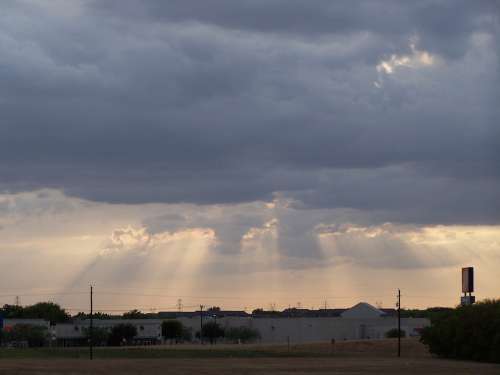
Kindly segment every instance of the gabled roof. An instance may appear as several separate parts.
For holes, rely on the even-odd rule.
[[[387,314],[386,313],[369,304],[365,302],[361,302],[341,313],[342,318],[370,318],[381,317]]]

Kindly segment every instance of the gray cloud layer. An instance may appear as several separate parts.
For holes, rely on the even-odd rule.
[[[353,208],[371,212],[376,220],[424,223],[500,223],[500,151],[499,8],[495,1],[459,2],[453,1],[404,3],[400,2],[260,1],[156,1],[144,2],[128,1],[41,2],[39,6],[22,2],[7,2],[0,18],[0,190],[15,191],[52,187],[89,200],[126,203],[157,202],[232,203],[271,199],[276,192],[296,200],[299,207]],[[395,68],[392,74],[377,71],[376,65],[395,56],[410,56],[412,40],[420,51],[427,51],[436,61],[432,66]]]

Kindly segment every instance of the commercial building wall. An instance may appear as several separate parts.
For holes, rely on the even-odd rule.
[[[293,342],[298,343],[337,340],[372,339],[384,338],[387,331],[397,327],[397,318],[393,317],[362,318],[358,319],[354,318],[331,317],[319,318],[262,318],[228,317],[217,319],[217,323],[226,328],[243,326],[257,329],[260,333],[262,342],[271,343],[287,342],[288,338]],[[417,318],[402,318],[401,323],[401,329],[405,331],[407,335],[417,335],[420,329],[430,324],[429,319]],[[184,325],[191,328],[194,333],[200,330],[200,318],[178,318]],[[205,318],[203,322],[212,321],[212,318]]]
[[[114,326],[120,324],[130,324],[136,327],[137,333],[135,340],[142,341],[150,341],[161,340],[161,324],[162,320],[156,319],[93,319],[93,325],[94,327],[111,329]],[[52,329],[53,336],[63,345],[80,344],[84,342],[85,336],[84,332],[90,325],[90,320],[77,320],[71,323],[56,324]]]
[[[264,317],[260,318],[250,317],[225,317],[216,319],[218,324],[225,328],[238,327],[248,327],[258,330],[261,336],[261,343],[283,343],[289,340],[294,343],[300,343],[336,340],[373,339],[385,338],[386,332],[397,327],[397,318],[393,316],[378,316],[368,309],[364,316],[360,313],[347,315],[349,317]],[[136,326],[138,334],[137,340],[145,342],[148,340],[152,342],[161,340],[161,319],[116,319],[104,320],[94,319],[94,327],[110,328],[118,324],[128,323]],[[52,334],[58,341],[62,340],[65,343],[81,341],[84,337],[84,328],[89,327],[89,320],[77,320],[72,323],[58,324],[52,327]],[[429,319],[417,318],[402,318],[400,327],[409,335],[418,335],[419,331],[430,324]],[[200,316],[176,318],[185,326],[192,330],[193,338],[200,329]],[[215,318],[204,316],[203,322],[215,321]],[[362,307],[359,312],[365,311]]]
[[[3,320],[4,329],[8,327],[12,327],[19,324],[24,324],[43,327],[47,329],[51,328],[50,327],[50,322],[46,320],[40,319],[10,319],[8,318]]]

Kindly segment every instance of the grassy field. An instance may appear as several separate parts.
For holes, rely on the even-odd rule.
[[[313,358],[334,356],[338,357],[361,356],[385,356],[390,357],[395,355],[397,348],[397,340],[381,340],[373,341],[366,340],[362,341],[348,341],[336,343],[334,347],[328,343],[315,343],[296,345],[263,345],[259,344],[241,345],[222,344],[216,345],[170,345],[139,347],[96,347],[93,352],[96,359],[120,358],[150,359],[157,358],[279,358],[287,357],[292,358]],[[0,350],[0,358],[9,359],[37,358],[44,359],[84,359],[89,357],[89,351],[88,347],[60,348],[26,348],[22,349],[10,348],[4,348]],[[407,357],[429,357],[428,353],[425,347],[416,340],[402,340],[402,349]]]
[[[289,352],[281,350],[275,350],[243,347],[234,349],[221,347],[211,348],[191,348],[175,347],[169,348],[165,347],[161,348],[157,347],[133,347],[128,348],[94,348],[94,359],[144,359],[167,358],[259,358],[268,357],[272,358],[279,357],[322,357],[326,354],[302,351],[293,351]],[[5,359],[86,359],[89,357],[89,348],[58,348],[54,349],[44,348],[42,349],[6,349],[0,351],[0,358]]]
[[[396,358],[396,340],[381,340],[379,341],[357,341],[337,343],[333,352],[330,344],[322,343],[291,346],[290,350],[285,345],[231,345],[203,346],[189,345],[124,348],[96,348],[94,361],[88,361],[88,348],[26,349],[4,349],[0,351],[0,374],[104,374],[109,375],[120,374],[204,374],[208,375],[241,374],[381,374],[451,374],[455,375],[470,374],[500,374],[500,365],[484,364],[470,362],[450,361],[432,358],[423,346],[415,340],[403,340],[403,358]]]

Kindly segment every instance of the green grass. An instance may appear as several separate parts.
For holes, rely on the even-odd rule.
[[[325,356],[324,354],[316,353],[279,351],[273,350],[245,349],[174,349],[176,350],[167,349],[147,348],[142,347],[138,348],[94,348],[94,358],[98,359],[127,358],[143,359],[166,358],[248,358],[311,357],[316,357]],[[89,348],[26,348],[22,349],[14,348],[2,348],[0,351],[0,358],[25,359],[37,358],[40,359],[44,358],[51,359],[58,358],[65,359],[89,358]]]

